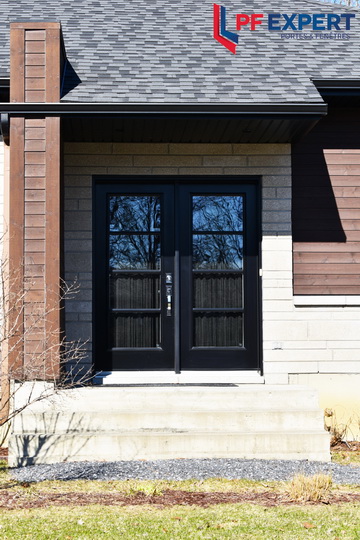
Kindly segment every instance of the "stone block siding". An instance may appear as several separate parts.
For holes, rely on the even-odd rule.
[[[332,297],[325,297],[321,306],[321,297],[310,298],[302,305],[297,305],[297,301],[292,292],[292,277],[291,238],[283,237],[273,238],[263,235],[263,339],[265,380],[269,383],[288,383],[290,374],[360,374],[360,305],[346,305],[346,298]],[[290,376],[290,382],[301,381]]]
[[[360,334],[360,308],[350,307],[295,306],[292,288],[291,188],[291,164],[290,145],[280,144],[136,144],[114,143],[66,143],[65,148],[64,164],[65,178],[65,268],[67,280],[78,280],[81,289],[75,299],[66,302],[66,331],[69,338],[77,338],[87,341],[88,362],[91,363],[92,276],[91,272],[92,256],[91,250],[92,226],[92,175],[98,174],[141,175],[212,175],[258,175],[262,177],[262,237],[264,370],[266,382],[287,384],[291,373],[341,372],[346,373],[360,370],[360,341],[355,340]]]

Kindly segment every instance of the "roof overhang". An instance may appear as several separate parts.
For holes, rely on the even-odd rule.
[[[323,98],[330,105],[340,107],[358,107],[360,104],[360,80],[351,79],[349,80],[314,80],[312,81]]]
[[[63,117],[63,135],[65,141],[88,142],[102,141],[129,142],[199,142],[280,143],[292,142],[305,134],[322,118],[327,114],[327,104],[323,103],[301,104],[297,103],[235,104],[216,104],[112,103],[75,103],[62,102],[58,103],[0,103],[0,112],[13,116],[23,116],[54,115]]]
[[[353,91],[360,90],[360,80],[351,79],[347,80],[346,79],[338,80],[329,80],[323,79],[315,80],[312,81],[316,88],[321,91],[326,90],[335,90],[339,92],[345,92],[351,90]]]

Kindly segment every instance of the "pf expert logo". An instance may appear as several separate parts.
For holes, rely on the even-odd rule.
[[[344,13],[340,14],[332,13],[291,13],[293,14],[275,13],[268,14],[262,13],[237,13],[235,16],[235,26],[236,32],[229,30],[227,26],[227,13],[225,7],[217,4],[213,4],[213,36],[215,40],[228,49],[231,53],[236,54],[236,49],[239,43],[239,32],[243,29],[247,28],[251,31],[255,31],[262,25],[268,32],[280,32],[282,38],[308,39],[349,39],[350,35],[343,32],[351,30],[351,24],[356,15],[353,13]]]

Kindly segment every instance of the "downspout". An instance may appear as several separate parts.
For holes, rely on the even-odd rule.
[[[0,130],[2,137],[3,141],[8,147],[10,142],[9,131],[9,115],[6,113],[1,113],[0,124]]]

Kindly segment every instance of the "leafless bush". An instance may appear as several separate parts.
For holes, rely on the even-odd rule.
[[[3,257],[0,266],[0,375],[1,379],[0,424],[4,433],[11,420],[34,402],[50,398],[60,390],[88,383],[92,377],[89,370],[81,370],[86,354],[85,347],[86,343],[78,341],[68,341],[54,321],[59,320],[65,300],[75,297],[79,288],[76,283],[68,284],[63,281],[59,283],[59,291],[44,290],[44,277],[33,278],[24,276],[25,265],[15,271],[10,269],[9,261]],[[23,389],[26,384],[25,399],[15,400],[16,395]],[[51,384],[37,385],[37,381],[46,381]]]
[[[333,447],[343,442],[348,443],[345,441],[354,439],[352,428],[355,424],[353,416],[348,416],[345,421],[340,422],[337,417],[335,411],[327,407],[324,412],[325,422],[325,429],[331,434],[330,446]]]

